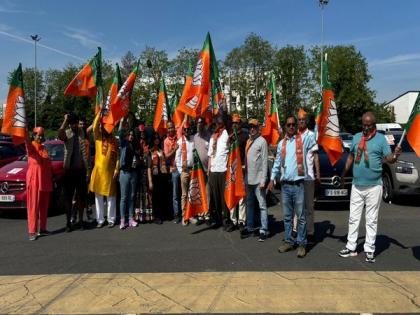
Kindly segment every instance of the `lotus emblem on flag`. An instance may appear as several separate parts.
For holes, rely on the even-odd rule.
[[[191,179],[188,195],[188,201],[193,205],[201,205],[201,196],[199,183],[198,178],[193,178],[195,179]]]

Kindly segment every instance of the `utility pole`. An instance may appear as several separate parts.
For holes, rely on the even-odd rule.
[[[31,39],[34,41],[35,55],[35,64],[34,83],[34,101],[35,119],[35,128],[37,125],[37,42],[41,40],[41,39],[36,33],[35,35],[31,35]]]

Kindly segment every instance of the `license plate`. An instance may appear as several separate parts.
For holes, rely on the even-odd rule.
[[[329,197],[338,196],[347,196],[348,194],[348,190],[346,189],[326,189],[325,192],[325,196]]]
[[[15,200],[15,195],[0,195],[0,202],[14,202]]]

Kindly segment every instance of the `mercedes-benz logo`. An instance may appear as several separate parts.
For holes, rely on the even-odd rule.
[[[6,182],[2,182],[4,183],[1,183],[0,187],[0,191],[3,193],[7,193],[9,188],[8,183]]]
[[[334,176],[332,179],[332,184],[335,188],[339,188],[341,185],[341,178],[338,176]]]

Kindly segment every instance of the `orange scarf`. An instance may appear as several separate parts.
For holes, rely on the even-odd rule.
[[[221,127],[223,128],[218,128],[213,134],[212,136],[213,140],[213,146],[212,144],[213,150],[213,156],[215,156],[217,148],[217,143],[218,139],[221,135],[225,129],[225,127]]]
[[[49,158],[49,156],[48,152],[43,145],[35,141],[32,141],[32,144],[40,156],[45,159]]]
[[[366,164],[369,164],[367,147],[367,143],[366,142],[373,138],[376,134],[376,130],[375,128],[366,138],[363,133],[360,141],[358,145],[356,159],[355,163],[358,164],[360,163],[361,159],[362,152],[364,152],[364,159]]]
[[[296,133],[296,160],[298,172],[299,177],[300,176],[304,176],[305,174],[304,166],[303,161],[303,147],[302,138],[300,133]],[[286,135],[282,142],[281,155],[283,168],[285,164],[286,152],[286,144],[287,140],[291,140],[291,138],[290,138]]]

